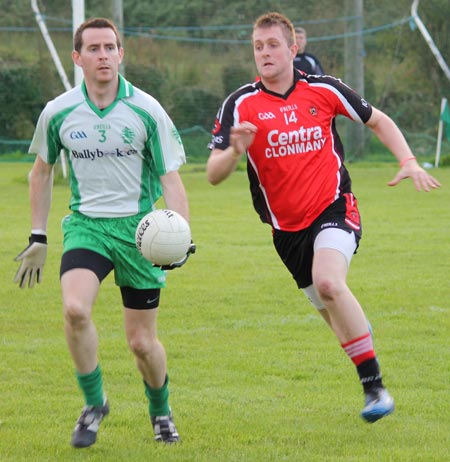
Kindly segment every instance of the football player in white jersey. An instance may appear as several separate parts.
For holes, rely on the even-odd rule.
[[[102,281],[113,269],[116,284],[120,287],[124,312],[126,338],[143,378],[155,440],[167,443],[180,441],[168,399],[168,377],[165,351],[157,336],[156,322],[161,288],[165,287],[166,270],[181,266],[195,249],[193,243],[183,261],[168,267],[155,267],[141,256],[135,246],[135,229],[141,218],[153,208],[157,199],[163,196],[166,207],[179,213],[189,221],[189,209],[187,195],[178,170],[185,162],[185,152],[176,128],[165,111],[154,98],[133,86],[118,73],[124,53],[116,26],[105,18],[93,18],[83,23],[74,34],[73,62],[82,68],[84,79],[82,84],[50,101],[41,113],[29,151],[37,156],[29,177],[32,229],[28,247],[15,258],[21,263],[15,278],[21,288],[41,282],[47,250],[47,225],[52,195],[53,168],[61,150],[65,151],[70,165],[71,213],[63,219],[64,247],[60,270],[66,341],[75,366],[77,379],[84,396],[85,405],[73,431],[71,444],[75,447],[87,447],[95,443],[100,422],[110,411],[103,386],[102,375],[97,356],[98,338],[91,314]]]

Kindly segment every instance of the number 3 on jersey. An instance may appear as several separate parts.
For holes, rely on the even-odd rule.
[[[101,129],[99,130],[98,130],[100,134],[100,139],[98,141],[102,143],[106,141],[106,130],[102,129]]]

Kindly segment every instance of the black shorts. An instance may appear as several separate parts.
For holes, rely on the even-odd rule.
[[[312,265],[314,253],[314,242],[318,234],[324,229],[333,228],[341,229],[350,233],[354,231],[357,247],[362,235],[362,229],[360,215],[357,206],[357,201],[351,192],[340,197],[323,211],[319,217],[308,228],[295,232],[290,232],[273,229],[273,239],[274,245],[281,259],[292,275],[299,288],[306,288],[312,284]]]
[[[86,249],[73,249],[63,253],[60,268],[60,277],[66,272],[73,269],[82,268],[90,270],[95,273],[100,283],[113,270],[114,266],[111,261],[99,253]],[[121,295],[124,307],[131,309],[142,310],[158,308],[160,297],[160,288],[154,288],[138,289],[127,286],[120,286]]]

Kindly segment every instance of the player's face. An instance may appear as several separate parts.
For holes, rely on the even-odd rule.
[[[116,79],[123,56],[123,49],[117,47],[117,40],[113,30],[109,28],[88,28],[82,32],[82,47],[79,53],[75,51],[71,54],[76,65],[82,67],[85,80],[96,83],[107,83]]]
[[[253,35],[253,47],[255,62],[258,72],[262,80],[271,81],[276,81],[287,77],[292,78],[293,60],[297,50],[296,43],[289,46],[286,38],[280,26],[274,26],[267,28],[259,28],[254,30]]]
[[[296,33],[296,43],[298,47],[298,51],[299,53],[303,53],[304,52],[306,47],[307,41],[306,35],[303,33]]]

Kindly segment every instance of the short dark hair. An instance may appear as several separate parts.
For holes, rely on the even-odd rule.
[[[280,26],[286,39],[289,47],[295,43],[295,36],[294,27],[291,21],[285,16],[279,13],[275,12],[270,12],[260,16],[255,22],[253,27],[253,31],[258,28],[268,28],[274,26]]]
[[[120,35],[116,26],[111,20],[104,18],[91,18],[82,23],[77,29],[74,35],[73,45],[75,51],[80,52],[82,47],[82,34],[86,29],[91,28],[95,28],[99,29],[104,28],[110,28],[114,33],[116,37],[116,43],[118,48],[121,48],[121,42]]]

